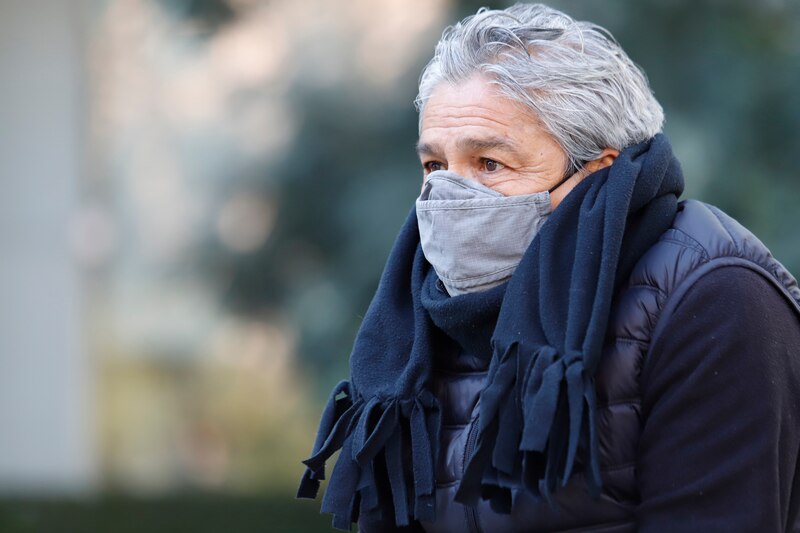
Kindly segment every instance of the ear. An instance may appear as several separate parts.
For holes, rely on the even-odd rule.
[[[611,148],[606,148],[601,153],[599,157],[594,160],[587,162],[584,166],[588,175],[592,173],[612,165],[616,158],[620,154],[618,150]]]

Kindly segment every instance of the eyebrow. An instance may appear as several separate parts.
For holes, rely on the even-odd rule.
[[[501,137],[479,138],[473,138],[469,137],[457,141],[457,146],[459,150],[469,151],[500,150],[515,155],[519,155],[519,150],[513,143],[506,139]],[[431,155],[438,156],[442,151],[438,145],[425,143],[417,143],[416,148],[418,155]]]

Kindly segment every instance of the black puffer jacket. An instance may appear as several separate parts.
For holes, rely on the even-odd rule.
[[[800,291],[794,279],[750,232],[716,208],[696,201],[682,202],[673,225],[639,261],[614,303],[603,359],[596,378],[598,406],[597,428],[604,488],[598,501],[587,492],[580,470],[556,493],[555,505],[535,501],[530,495],[520,493],[512,515],[497,514],[483,501],[475,510],[452,501],[466,460],[474,444],[478,398],[486,377],[486,354],[440,354],[435,390],[443,409],[442,447],[437,467],[437,522],[413,525],[411,529],[435,532],[643,531],[791,531],[800,498],[797,472],[800,429]],[[726,339],[715,339],[717,325],[727,321],[718,316],[727,293],[739,293],[738,285],[752,287],[745,305],[764,294],[764,301],[751,303],[759,318],[765,308],[776,316],[760,329],[775,326],[776,332],[745,333],[741,352],[725,343],[737,337],[737,331],[722,333]],[[732,380],[747,380],[757,372],[764,376],[752,378],[753,391],[766,391],[751,413]],[[390,531],[385,525],[361,523],[362,532]],[[748,434],[748,417],[754,417],[765,431]],[[703,457],[717,457],[709,472],[703,472]],[[689,474],[677,474],[684,459],[693,463]],[[730,309],[731,318],[747,311],[738,302],[739,309]],[[709,297],[708,308],[717,307],[712,318],[702,307]],[[726,376],[716,392],[714,376]],[[709,338],[696,335],[701,324]],[[715,434],[706,438],[702,424]]]

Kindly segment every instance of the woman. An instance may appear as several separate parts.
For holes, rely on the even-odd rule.
[[[681,169],[661,131],[664,116],[643,75],[605,29],[540,5],[517,5],[501,12],[484,10],[446,30],[419,82],[420,135],[418,149],[425,176],[422,192],[399,235],[353,348],[350,380],[337,386],[325,411],[299,496],[315,497],[327,457],[342,448],[323,502],[323,511],[334,513],[334,526],[347,529],[356,521],[362,531],[792,531],[800,502],[797,471],[800,442],[800,292],[794,279],[752,234],[718,209],[696,201],[677,201],[684,187]]]

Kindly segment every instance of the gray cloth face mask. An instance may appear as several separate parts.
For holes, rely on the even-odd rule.
[[[415,204],[422,248],[425,257],[433,267],[448,293],[452,296],[489,289],[502,283],[510,278],[525,252],[551,212],[550,192],[545,191],[528,195],[506,196],[492,189],[448,171],[435,171],[428,175],[421,194]]]

